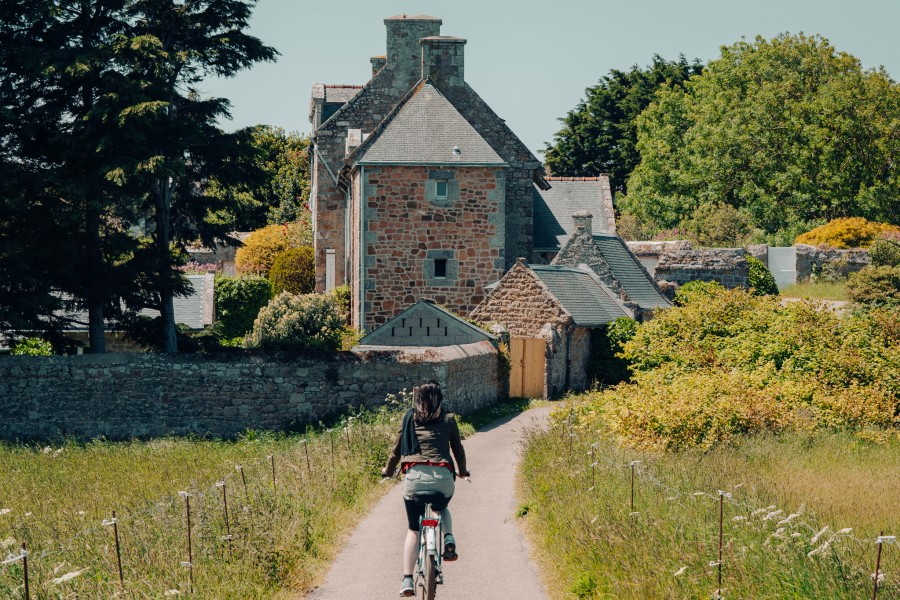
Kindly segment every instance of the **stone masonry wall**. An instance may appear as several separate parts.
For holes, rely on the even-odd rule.
[[[256,353],[217,355],[112,354],[57,357],[3,357],[0,362],[0,440],[47,439],[71,434],[83,440],[100,436],[110,439],[192,434],[231,437],[247,429],[281,430],[305,426],[360,405],[376,407],[390,394],[432,378],[443,386],[447,407],[462,415],[495,402],[498,396],[497,353],[490,341],[465,346],[353,352],[327,357],[310,357],[284,353]]]
[[[869,252],[864,249],[845,249],[823,248],[802,244],[796,244],[796,273],[797,281],[808,280],[816,270],[821,269],[826,266],[844,276],[850,273],[859,271],[870,264]]]
[[[503,248],[505,181],[502,169],[483,167],[446,168],[441,171],[458,182],[459,197],[447,202],[430,202],[426,196],[426,186],[432,170],[426,167],[393,167],[365,168],[364,196],[364,283],[364,328],[371,331],[413,304],[421,297],[427,297],[459,314],[468,315],[486,296],[485,286],[501,279],[504,271]],[[434,260],[447,260],[446,277],[438,278],[434,275]]]
[[[544,285],[522,261],[518,261],[488,296],[471,314],[471,318],[486,323],[499,323],[506,327],[511,337],[526,338],[539,338],[544,324],[550,323],[552,327],[561,330],[572,322],[572,318],[556,301]]]
[[[657,280],[663,280],[681,285],[688,282],[697,280],[718,282],[727,288],[748,287],[748,274],[749,270],[745,250],[740,248],[732,249],[717,248],[701,250],[686,250],[679,252],[663,254],[656,267],[655,276]]]

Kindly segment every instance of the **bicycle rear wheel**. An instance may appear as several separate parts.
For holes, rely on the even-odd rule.
[[[426,557],[424,572],[424,578],[421,596],[422,600],[434,600],[436,596],[437,574],[436,560],[434,555],[429,554]]]

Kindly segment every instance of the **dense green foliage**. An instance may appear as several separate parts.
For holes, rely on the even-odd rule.
[[[884,234],[874,241],[869,248],[869,254],[872,266],[900,266],[900,234]]]
[[[224,133],[217,123],[230,112],[227,99],[203,97],[197,86],[211,76],[230,76],[258,62],[274,59],[276,52],[246,33],[254,0],[179,2],[171,0],[66,0],[34,2],[8,0],[0,24],[0,131],[3,138],[0,159],[4,184],[0,221],[6,226],[7,212],[27,227],[14,233],[13,256],[32,266],[30,255],[49,260],[34,271],[46,279],[47,287],[25,285],[21,289],[39,302],[6,304],[0,313],[19,311],[18,321],[35,322],[35,311],[54,307],[41,294],[52,288],[64,292],[74,306],[88,312],[91,352],[104,352],[104,322],[148,308],[159,310],[163,348],[170,352],[177,350],[173,297],[187,293],[187,283],[177,268],[187,244],[200,240],[207,245],[225,237],[229,228],[216,215],[227,208],[221,199],[203,194],[211,176],[224,182],[243,175],[237,158],[249,148],[248,132]]]
[[[756,295],[778,295],[779,291],[774,277],[766,265],[758,259],[752,256],[748,256],[747,259],[749,269],[748,278],[749,287],[752,293]]]
[[[595,176],[608,172],[613,190],[624,191],[627,178],[639,161],[639,155],[635,146],[637,139],[636,118],[652,100],[658,89],[675,87],[681,89],[688,78],[701,72],[702,67],[697,60],[689,64],[683,56],[677,61],[667,61],[654,54],[651,65],[645,68],[635,65],[628,71],[612,70],[595,85],[586,90],[586,97],[562,119],[563,128],[554,135],[554,143],[546,145],[545,162],[554,176]]]
[[[270,282],[264,278],[256,276],[245,276],[237,277],[217,276],[215,280],[215,301],[216,323],[215,328],[218,335],[226,340],[245,335],[252,330],[254,322],[261,308],[267,305],[273,296]]]
[[[846,215],[897,224],[900,213],[900,173],[894,164],[900,148],[895,126],[900,118],[900,87],[882,71],[864,71],[855,57],[835,50],[824,38],[784,34],[769,40],[760,37],[723,47],[721,57],[709,63],[702,74],[691,79],[685,89],[661,89],[653,103],[638,118],[638,150],[642,159],[628,181],[628,197],[620,199],[620,209],[634,214],[655,229],[668,229],[728,205],[741,213],[757,231],[755,237],[788,245],[795,235],[818,223]]]
[[[782,305],[777,297],[755,296],[744,290],[725,290],[711,285],[685,289],[679,290],[679,307],[661,312],[654,320],[641,325],[622,353],[632,368],[632,383],[596,395],[584,416],[585,422],[600,424],[624,442],[636,446],[662,448],[710,447],[756,431],[829,427],[896,428],[900,425],[900,315],[894,310],[870,310],[844,316],[803,301]]]
[[[308,203],[309,191],[308,171],[309,167],[308,152],[309,140],[306,136],[277,127],[259,125],[251,128],[248,151],[237,158],[245,176],[238,180],[230,182],[214,178],[209,182],[206,195],[223,199],[223,203],[231,208],[220,216],[235,231],[252,231],[268,225],[309,219]]]
[[[525,446],[520,473],[522,483],[520,515],[526,523],[547,578],[562,598],[642,600],[649,599],[749,598],[772,600],[871,598],[875,535],[900,528],[900,514],[896,509],[900,479],[885,475],[900,468],[900,437],[875,445],[848,433],[764,435],[744,440],[739,446],[677,453],[642,452],[622,448],[592,428],[570,425],[562,408],[549,430],[532,430]],[[723,491],[722,595],[718,595],[719,490]],[[900,582],[889,576],[879,587],[879,599],[900,593]],[[899,555],[885,546],[882,567]],[[634,500],[631,504],[631,461],[639,461],[634,467]],[[577,416],[579,397],[571,402]]]
[[[867,305],[888,305],[896,307],[900,304],[900,266],[870,266],[850,275],[847,281],[848,295],[852,301]]]
[[[273,290],[273,294],[277,295],[283,291],[287,291],[293,294],[305,294],[313,292],[315,288],[315,259],[313,247],[307,246],[302,246],[297,248],[290,248],[283,251],[276,256],[268,275]]]
[[[317,294],[295,295],[283,292],[271,300],[268,305],[261,310],[247,339],[247,347],[278,350],[301,350],[325,352],[335,351],[341,349],[345,326],[345,321],[337,303],[331,294]]]
[[[606,334],[614,351],[621,351],[625,343],[632,339],[636,333],[638,328],[638,324],[635,320],[628,317],[620,317],[612,321],[607,327]]]
[[[14,356],[53,356],[53,350],[52,344],[39,338],[26,338],[16,341],[9,353]]]
[[[794,244],[824,245],[840,249],[869,247],[872,243],[886,233],[900,234],[900,227],[884,223],[872,222],[860,217],[847,217],[836,219],[802,234],[795,239]]]

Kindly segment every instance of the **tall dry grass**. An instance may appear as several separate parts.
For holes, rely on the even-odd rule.
[[[545,432],[530,432],[521,467],[522,501],[520,512],[532,532],[555,598],[679,599],[688,598],[819,599],[870,598],[876,550],[874,540],[879,533],[896,534],[900,528],[900,444],[896,440],[872,445],[851,434],[827,433],[755,437],[729,448],[677,453],[654,453],[625,449],[592,430],[577,429],[561,419]],[[896,545],[883,545],[882,568],[887,574],[878,598],[900,598],[900,552]],[[722,589],[718,584],[719,490],[724,492]],[[636,460],[634,504],[631,508],[631,462]]]

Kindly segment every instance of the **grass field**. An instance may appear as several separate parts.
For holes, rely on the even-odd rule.
[[[398,426],[401,411],[397,409],[348,417],[331,429],[301,436],[249,432],[236,441],[172,438],[123,443],[67,441],[46,446],[0,445],[0,560],[16,555],[26,541],[31,598],[162,598],[189,593],[191,569],[180,563],[188,561],[186,505],[178,491],[190,492],[194,597],[228,599],[295,597],[320,579],[338,550],[341,538],[388,488],[378,485],[378,475]],[[0,566],[0,598],[25,597],[22,561]],[[526,404],[512,401],[479,412],[462,424],[464,434],[489,421],[521,410]],[[125,587],[119,585],[113,528],[101,524],[117,513]],[[222,487],[215,485],[223,481],[229,510],[227,530]],[[222,536],[233,535],[230,545]]]
[[[706,451],[652,454],[622,449],[596,433],[570,429],[564,419],[545,433],[533,432],[526,449],[522,469],[522,515],[536,543],[555,599],[589,598],[712,598],[718,593],[719,490],[723,490],[723,524],[722,597],[764,600],[871,598],[877,535],[900,533],[900,441],[895,437],[876,444],[844,433],[796,434],[750,438],[738,445]],[[887,574],[877,597],[900,599],[900,547],[884,544],[881,570]],[[631,503],[631,462],[635,464],[634,507]]]
[[[801,282],[787,287],[780,292],[780,296],[787,298],[802,298],[816,300],[849,301],[846,282]]]

